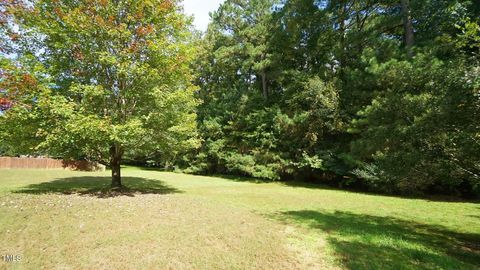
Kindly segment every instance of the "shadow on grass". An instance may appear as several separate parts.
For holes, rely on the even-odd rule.
[[[167,172],[169,171],[163,168],[157,167],[146,167],[142,166],[128,165],[121,165],[121,168],[124,169],[134,170],[145,171],[150,171],[163,172]]]
[[[112,190],[110,186],[111,184],[111,177],[71,177],[69,178],[56,179],[54,181],[28,185],[19,190],[15,191],[15,193],[35,194],[62,194],[67,195],[72,194],[76,194],[101,198],[105,198],[121,196],[128,196],[132,197],[139,194],[160,194],[181,193],[182,191],[164,184],[162,181],[136,177],[122,177],[123,188],[119,190]]]
[[[480,204],[480,199],[470,199],[452,196],[444,195],[433,195],[415,196],[388,194],[376,192],[371,192],[364,190],[352,188],[345,187],[345,188],[336,187],[325,183],[316,183],[301,181],[279,181],[265,180],[251,177],[219,174],[208,175],[214,177],[216,177],[236,182],[242,182],[258,184],[266,183],[270,183],[274,182],[287,187],[296,188],[316,189],[321,190],[326,190],[339,191],[357,194],[371,195],[376,196],[382,196],[396,198],[418,200],[422,200],[436,202],[459,203],[475,203]]]
[[[314,211],[286,211],[275,218],[300,224],[315,230],[320,230],[327,233],[327,241],[334,251],[340,258],[342,265],[349,269],[480,269],[480,235],[459,233],[451,231],[441,226],[428,225],[400,220],[395,218],[353,214],[348,212],[339,212],[329,213]]]
[[[374,192],[365,190],[348,187],[342,188],[338,187],[330,186],[326,184],[316,183],[312,183],[300,181],[288,181],[286,182],[281,182],[283,185],[295,188],[321,189],[324,190],[333,190],[346,192],[366,195],[381,196],[396,198],[416,200],[421,200],[434,202],[455,203],[480,203],[480,199],[472,198],[465,198],[446,195],[410,195],[390,194],[378,192]]]
[[[271,180],[267,180],[256,178],[245,176],[241,176],[222,174],[213,174],[209,175],[206,175],[204,176],[220,178],[236,182],[242,182],[259,184],[264,183],[270,183],[275,182]]]

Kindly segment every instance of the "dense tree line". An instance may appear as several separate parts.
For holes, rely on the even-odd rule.
[[[406,0],[283,0],[227,0],[213,15],[208,31],[200,42],[201,50],[196,62],[198,95],[202,102],[198,109],[198,126],[203,144],[188,160],[190,172],[239,174],[273,180],[305,179],[392,193],[440,193],[471,195],[480,193],[480,113],[479,19],[480,5],[479,1],[447,0],[410,1]]]
[[[120,185],[120,164],[126,160],[203,174],[235,174],[271,180],[306,180],[388,193],[417,194],[433,193],[478,196],[480,190],[480,1],[473,0],[226,0],[213,15],[207,33],[194,35],[188,19],[181,13],[181,1],[159,0],[94,1],[39,0],[35,1],[5,1],[0,4],[0,153],[9,155],[32,154],[99,161],[113,167],[113,185]]]

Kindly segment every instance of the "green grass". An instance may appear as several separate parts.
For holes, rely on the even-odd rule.
[[[464,202],[444,202],[363,194],[305,185],[292,186],[280,183],[257,183],[235,178],[203,177],[128,168],[123,171],[124,182],[130,189],[119,192],[110,192],[108,173],[89,173],[58,170],[0,170],[0,254],[21,254],[22,261],[14,263],[0,262],[0,268],[29,269],[45,268],[76,269],[118,268],[127,269],[151,268],[174,269],[442,269],[480,269],[480,204]]]

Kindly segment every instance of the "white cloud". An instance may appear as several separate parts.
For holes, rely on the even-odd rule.
[[[220,5],[225,0],[184,0],[184,9],[186,14],[190,15],[194,15],[195,21],[194,19],[194,24],[197,29],[204,31],[206,30],[210,19],[209,16],[209,12],[217,10]]]

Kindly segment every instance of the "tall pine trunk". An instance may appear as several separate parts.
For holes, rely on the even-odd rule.
[[[110,163],[112,174],[112,182],[111,184],[112,188],[120,188],[122,187],[121,176],[121,169],[120,164],[121,166],[122,153],[123,155],[122,151],[119,146],[113,145],[110,149],[110,154],[111,158]]]
[[[266,73],[264,71],[261,73],[262,85],[262,94],[265,100],[268,100],[268,89]]]
[[[407,56],[409,57],[413,57],[413,52],[412,48],[414,44],[414,32],[411,13],[410,5],[410,1],[408,0],[401,0],[402,12],[403,21],[404,29],[404,37],[405,47],[407,52]]]

